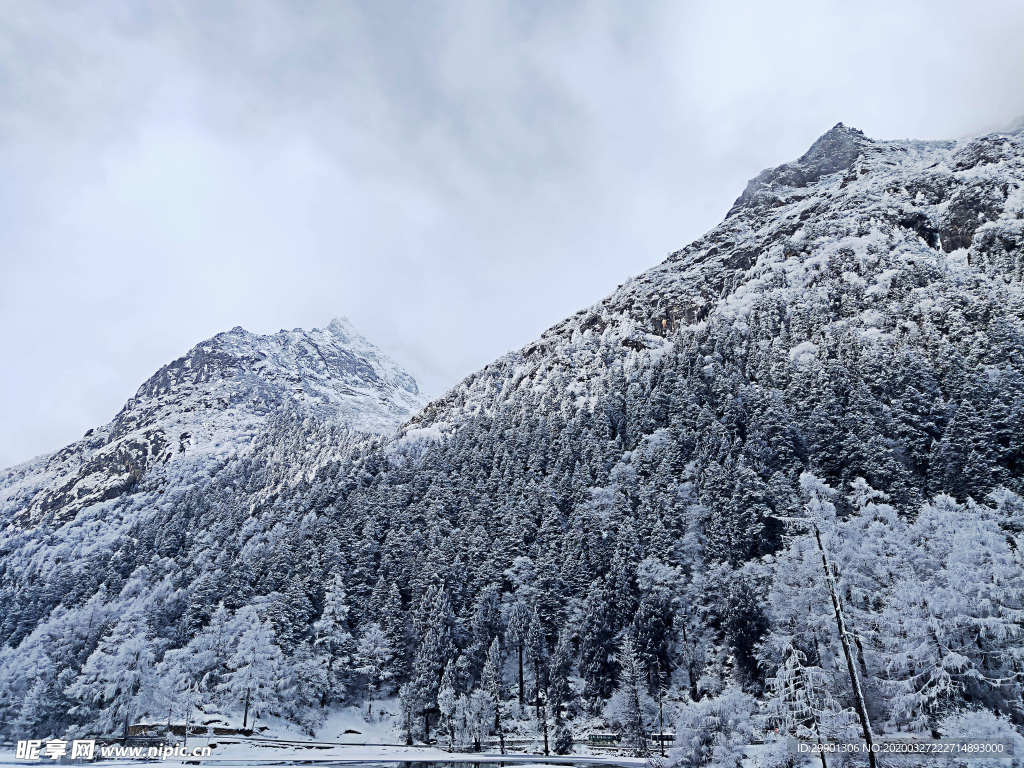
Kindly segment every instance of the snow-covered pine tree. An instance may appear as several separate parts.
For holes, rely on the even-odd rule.
[[[420,713],[424,719],[424,736],[429,739],[429,719],[431,714],[435,714],[437,709],[437,698],[444,672],[450,661],[458,655],[453,636],[454,620],[446,590],[442,589],[426,593],[424,599],[429,601],[429,607],[426,611],[425,628],[412,668],[411,684],[415,691],[415,696],[421,708]]]
[[[374,622],[367,625],[356,646],[355,661],[355,671],[363,675],[366,681],[368,706],[368,715],[372,714],[373,695],[379,693],[382,685],[394,676],[391,667],[394,656],[394,651],[380,625]]]
[[[880,617],[879,650],[893,694],[890,703],[891,721],[908,728],[934,730],[939,719],[963,707],[977,704],[1024,719],[1017,665],[1024,617],[1024,574],[1020,567],[1019,553],[1012,551],[993,509],[975,504],[960,505],[951,496],[940,496],[925,504],[908,531],[907,565],[888,592],[888,599]]]
[[[455,679],[454,664],[450,661],[445,667],[437,697],[437,703],[440,717],[439,728],[446,738],[449,751],[454,750],[458,723],[457,719],[459,698],[455,688]]]
[[[328,673],[321,656],[315,652],[308,640],[300,643],[285,665],[289,672],[287,691],[280,689],[276,692],[289,714],[303,729],[310,736],[315,735],[316,729],[325,721],[325,711],[323,705],[324,696],[329,686]]]
[[[829,740],[839,740],[843,737],[849,738],[855,734],[850,727],[855,720],[855,715],[841,706],[834,698],[829,689],[831,683],[830,676],[819,667],[807,664],[806,656],[797,648],[789,645],[784,651],[784,660],[768,683],[769,696],[767,704],[768,727],[777,729],[781,735],[791,735],[804,740],[813,740],[818,746]],[[821,756],[822,768],[827,768],[826,760],[822,751]]]
[[[536,718],[540,721],[540,712],[542,691],[545,687],[544,673],[546,669],[547,647],[542,625],[536,606],[532,613],[525,644],[531,664],[533,676],[533,694],[532,698],[535,708]]]
[[[324,661],[327,669],[328,688],[325,690],[322,705],[326,706],[333,701],[343,700],[347,692],[348,678],[348,666],[354,650],[354,641],[349,628],[348,615],[350,610],[341,574],[334,574],[325,592],[324,607],[321,615],[314,624],[314,648]]]
[[[632,747],[637,757],[647,754],[647,720],[650,713],[650,702],[646,692],[647,680],[634,640],[628,631],[622,638],[618,658],[619,673],[617,686],[606,710],[608,717],[621,725],[626,742]]]
[[[64,730],[68,710],[74,705],[65,692],[75,679],[75,674],[71,669],[58,670],[48,657],[39,658],[35,671],[34,681],[21,701],[20,709],[13,721],[14,729],[19,733],[32,733],[44,736],[58,737]]]
[[[188,721],[197,709],[209,702],[228,671],[228,663],[231,656],[233,641],[237,641],[237,637],[231,637],[234,628],[224,604],[220,603],[209,616],[208,625],[183,647],[171,649],[166,652],[157,669],[164,698],[172,710],[180,714],[183,721]]]
[[[242,728],[248,728],[250,712],[255,719],[279,704],[278,693],[283,684],[284,659],[281,651],[275,642],[273,626],[269,621],[261,621],[255,608],[248,606],[239,611],[238,618],[244,628],[228,664],[229,670],[219,688],[228,699],[243,708]]]
[[[567,627],[563,627],[559,633],[557,641],[549,663],[548,676],[549,681],[548,698],[549,707],[553,715],[556,726],[561,725],[564,715],[563,711],[566,705],[570,701],[572,692],[570,688],[569,678],[573,670],[573,653],[571,637],[571,630]]]
[[[501,672],[502,666],[502,656],[499,640],[496,636],[491,644],[484,667],[481,684],[482,690],[486,691],[489,700],[489,704],[493,711],[494,723],[493,731],[499,736],[501,751],[504,755],[504,731],[502,726],[501,707],[503,699],[503,684]]]
[[[587,686],[586,693],[594,705],[612,694],[615,675],[615,634],[609,613],[610,600],[602,580],[592,584],[583,607],[583,615],[579,625],[580,647],[580,674]]]
[[[67,690],[67,696],[75,702],[75,713],[95,732],[127,738],[132,720],[149,712],[155,692],[153,669],[155,655],[148,636],[149,628],[142,612],[136,609],[121,618],[111,631],[102,640],[86,661],[77,677]]]
[[[517,655],[518,669],[518,699],[521,710],[525,705],[524,655],[530,623],[531,613],[529,606],[521,600],[517,600],[509,607],[506,622],[506,631],[505,636],[506,646],[515,650]]]
[[[501,594],[498,586],[490,584],[483,587],[474,602],[470,630],[471,642],[465,654],[467,660],[471,684],[479,681],[491,643],[495,637],[501,637],[504,632],[504,624],[501,611]]]
[[[676,721],[677,746],[670,753],[671,764],[680,768],[694,768],[738,766],[743,756],[743,749],[750,741],[754,731],[753,717],[756,706],[753,698],[736,687],[728,687],[719,696],[684,705]]]

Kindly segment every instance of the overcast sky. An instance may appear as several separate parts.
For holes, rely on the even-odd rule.
[[[411,370],[432,395],[501,354],[526,344],[558,320],[592,303],[715,225],[752,175],[801,154],[816,137],[840,120],[878,138],[950,138],[1000,127],[1024,112],[1024,3],[1007,2],[583,2],[258,2],[0,1],[0,467],[60,447],[110,419],[148,376],[204,338],[237,325],[262,334],[293,327],[322,327],[341,314]]]

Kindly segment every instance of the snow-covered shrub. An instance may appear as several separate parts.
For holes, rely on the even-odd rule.
[[[553,743],[553,750],[556,755],[566,755],[572,753],[573,741],[573,735],[571,729],[564,725],[560,725],[555,731]]]
[[[755,752],[752,764],[758,768],[794,768],[798,765],[796,755],[788,748],[787,737],[775,736],[770,738]]]
[[[940,720],[939,731],[942,737],[948,739],[1003,739],[1012,740],[1014,758],[999,760],[983,760],[980,764],[998,765],[1004,768],[1024,768],[1024,738],[1005,717],[998,716],[988,710],[957,712]],[[953,768],[970,768],[979,764],[978,758],[954,756],[948,764]]]
[[[678,747],[670,752],[670,763],[675,768],[738,768],[743,755],[743,747],[750,742],[753,731],[753,714],[756,706],[753,698],[736,687],[728,687],[718,698],[702,700],[685,706],[677,719],[676,730]]]

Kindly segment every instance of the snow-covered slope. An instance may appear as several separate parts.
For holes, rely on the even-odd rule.
[[[150,469],[180,460],[243,450],[272,414],[286,407],[360,433],[387,434],[408,418],[425,402],[414,379],[354,329],[345,318],[337,318],[325,329],[283,331],[262,337],[237,327],[196,345],[184,356],[168,364],[147,380],[110,423],[88,432],[81,440],[55,452],[0,472],[0,521],[36,522],[44,516],[58,522],[70,519],[87,506],[130,492]]]
[[[835,322],[883,345],[912,340],[918,323],[947,311],[939,295],[959,285],[993,290],[1009,313],[1020,317],[1024,235],[1024,121],[1004,132],[961,141],[878,141],[840,123],[821,136],[799,160],[763,172],[750,182],[720,225],[655,267],[627,282],[607,298],[552,327],[534,343],[487,366],[413,418],[413,430],[436,424],[431,434],[474,414],[490,411],[517,390],[543,388],[555,372],[567,378],[550,397],[586,398],[598,372],[623,359],[629,369],[670,347],[673,332],[715,320],[727,320],[743,331],[752,306],[770,296],[791,316],[826,293],[835,304]],[[855,303],[862,308],[857,314],[842,311]]]

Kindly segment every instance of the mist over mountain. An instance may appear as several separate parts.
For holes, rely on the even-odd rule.
[[[764,742],[763,765],[783,765],[779,735],[851,739],[873,734],[1011,735],[1024,724],[1024,377],[1024,136],[1017,130],[958,141],[879,141],[839,123],[798,159],[753,178],[718,227],[516,352],[505,355],[421,409],[416,383],[339,321],[324,331],[255,337],[239,329],[218,336],[158,372],[112,422],[70,447],[4,473],[0,549],[0,721],[7,732],[114,733],[126,722],[199,712],[237,719],[278,714],[315,733],[330,708],[397,693],[415,739],[438,727],[455,746],[507,732],[538,738],[546,727],[562,747],[591,727],[614,727],[639,744],[661,688],[677,737],[676,764],[725,766],[747,743]]]

